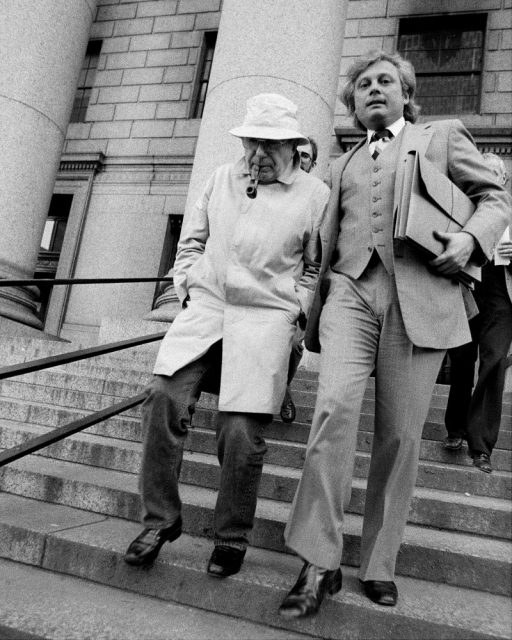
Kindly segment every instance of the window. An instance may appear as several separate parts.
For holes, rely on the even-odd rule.
[[[70,122],[84,122],[87,108],[89,103],[91,91],[93,86],[101,48],[102,40],[91,40],[88,44],[84,61],[80,74],[71,115]]]
[[[415,66],[417,80],[417,101],[421,106],[423,115],[475,113],[479,111],[481,79],[486,21],[486,14],[464,14],[466,15],[426,17],[401,20],[398,44],[398,51]]]
[[[193,94],[191,114],[191,118],[201,118],[203,113],[211,70],[214,53],[217,37],[217,31],[204,32],[204,37],[199,58],[198,71],[196,78],[195,87]]]
[[[55,193],[52,197],[47,219],[45,223],[36,269],[34,277],[38,279],[43,278],[54,278],[57,270],[72,202],[73,198],[73,194],[63,194]],[[46,315],[52,290],[50,286],[40,287],[40,297],[38,303],[38,317],[44,322]]]

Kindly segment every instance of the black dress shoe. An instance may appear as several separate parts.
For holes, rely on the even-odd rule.
[[[444,449],[451,451],[456,451],[461,449],[463,444],[463,438],[458,436],[447,436],[444,441]]]
[[[296,410],[289,388],[287,387],[285,395],[280,411],[280,415],[282,420],[286,423],[290,423],[294,421],[296,417]]]
[[[238,573],[241,569],[246,551],[241,549],[224,545],[217,545],[215,547],[208,564],[207,570],[208,574],[217,577],[226,577]]]
[[[326,570],[306,562],[303,567],[296,583],[292,589],[283,601],[279,609],[279,614],[284,617],[289,618],[302,618],[317,613],[320,606],[326,593],[332,595],[341,590],[342,584],[342,575],[340,569],[332,570]]]
[[[473,455],[472,453],[473,465],[482,471],[486,473],[492,473],[493,469],[491,463],[489,455],[484,453],[478,453]]]
[[[386,606],[395,606],[398,598],[398,591],[394,582],[390,581],[378,581],[369,580],[367,581],[361,581],[365,595],[375,603]]]
[[[162,529],[155,529],[145,528],[140,535],[135,538],[129,546],[125,554],[124,561],[128,564],[134,566],[150,565],[157,557],[161,547],[166,542],[171,542],[177,539],[182,533],[182,520],[180,516],[172,526]]]

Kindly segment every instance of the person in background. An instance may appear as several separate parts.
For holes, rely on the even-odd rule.
[[[331,197],[321,230],[322,252],[321,275],[306,329],[306,348],[321,351],[317,397],[304,466],[285,531],[286,544],[304,561],[299,577],[278,611],[283,617],[298,618],[316,613],[325,595],[338,592],[343,582],[340,567],[343,549],[344,509],[349,501],[362,402],[369,377],[375,368],[375,420],[361,541],[359,577],[364,594],[378,605],[395,606],[399,594],[394,579],[395,565],[407,519],[417,473],[421,436],[437,375],[447,349],[468,342],[470,335],[461,285],[452,278],[471,260],[480,265],[493,254],[497,242],[510,220],[510,195],[498,184],[476,148],[468,131],[459,120],[437,121],[415,125],[419,110],[414,100],[416,84],[413,66],[398,55],[376,50],[353,62],[341,98],[359,127],[366,132],[364,139],[330,166]],[[394,241],[394,214],[404,174],[406,155],[413,150],[470,196],[477,208],[461,231],[456,233],[434,232],[444,249],[430,263],[415,248]]]
[[[512,238],[510,226],[502,238],[492,258],[482,269],[482,279],[478,292],[479,296],[481,323],[478,338],[479,366],[477,380],[471,399],[467,420],[466,434],[469,454],[475,467],[486,473],[492,473],[491,455],[498,437],[502,413],[502,404],[508,353],[510,349],[512,338]],[[506,185],[508,177],[503,161],[497,156],[491,153],[485,153],[484,158],[495,174],[500,185]]]
[[[300,157],[300,164],[301,168],[308,173],[313,170],[316,165],[318,154],[318,147],[316,142],[312,136],[308,136],[308,142],[303,145],[299,145],[297,149]]]
[[[475,380],[475,367],[478,357],[479,345],[483,316],[489,316],[484,307],[493,308],[482,300],[483,289],[481,283],[476,283],[473,295],[480,312],[470,319],[471,341],[448,351],[450,366],[450,387],[445,415],[445,424],[447,435],[444,441],[444,448],[452,452],[460,450],[467,437],[468,422],[473,388]],[[502,393],[499,388],[503,388],[505,371],[498,374],[495,380],[490,372],[502,358],[501,353],[506,348],[507,325],[501,331],[501,323],[493,323],[489,318],[486,322],[485,343],[489,340],[493,342],[489,347],[485,346],[484,351],[494,364],[489,361],[486,367],[485,379],[490,375],[493,383],[490,389],[488,382],[481,384],[473,404],[472,421],[478,413],[480,424],[486,422],[486,428],[481,429],[497,435],[501,414]],[[483,157],[493,172],[499,184],[505,186],[508,180],[508,176],[503,160],[493,153],[484,153]],[[488,457],[495,443],[495,437],[492,446],[476,443],[479,454],[473,458],[475,465],[484,471],[489,472],[491,466]],[[505,280],[511,281],[510,266],[494,266],[492,261],[485,266],[482,274],[483,280],[488,283],[493,274],[500,275],[503,270]],[[498,248],[498,254],[510,259],[510,240],[501,242]],[[496,344],[496,329],[503,338],[503,344]],[[499,315],[506,316],[507,302]],[[487,416],[487,423],[483,418],[484,412]],[[495,405],[500,407],[496,413]]]
[[[293,340],[290,358],[286,391],[280,411],[281,420],[286,423],[290,423],[294,421],[296,417],[296,409],[291,392],[290,386],[301,361],[304,349],[303,343],[305,325],[301,326],[299,323]],[[315,140],[309,135],[307,143],[297,146],[297,152],[299,153],[301,169],[308,173],[315,167],[318,153],[318,148]]]
[[[196,402],[204,389],[218,394],[217,452],[221,470],[219,488],[214,514],[214,548],[206,570],[211,576],[224,577],[237,573],[242,566],[253,524],[266,444],[263,432],[281,405],[285,390],[291,345],[298,319],[308,313],[319,271],[319,226],[330,194],[324,182],[300,170],[297,146],[308,141],[300,132],[296,104],[279,94],[260,94],[248,100],[244,123],[229,132],[240,139],[245,153],[236,163],[223,165],[214,172],[196,204],[185,217],[174,267],[174,286],[183,307],[169,329],[161,345],[142,410],[144,440],[139,485],[141,494],[143,531],[131,542],[123,558],[127,564],[138,566],[151,565],[165,542],[172,542],[182,534],[182,524],[179,479],[186,437]]]

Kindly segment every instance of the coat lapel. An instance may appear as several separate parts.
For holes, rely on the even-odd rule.
[[[331,194],[325,221],[320,230],[320,236],[322,244],[322,273],[327,269],[337,240],[340,217],[340,194],[342,175],[349,161],[357,150],[366,143],[366,138],[364,138],[353,147],[353,148],[338,159],[333,165],[330,172],[331,178]]]

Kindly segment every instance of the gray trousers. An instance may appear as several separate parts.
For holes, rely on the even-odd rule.
[[[365,504],[359,575],[362,580],[392,580],[397,556],[406,522],[416,478],[422,429],[427,416],[432,392],[445,351],[415,347],[407,337],[398,303],[394,277],[388,275],[380,261],[373,261],[357,281],[342,274],[330,273],[331,286],[320,320],[321,353],[318,394],[302,477],[295,496],[285,534],[286,544],[307,561],[327,569],[337,569],[342,559],[344,511],[349,502],[362,400],[370,374],[375,367],[375,425]]]
[[[195,405],[200,396],[202,384],[208,375],[219,373],[221,343],[216,343],[205,356],[181,369],[172,376],[154,376],[147,390],[148,395],[142,406],[142,421],[144,436],[142,463],[139,481],[142,504],[142,522],[145,527],[159,529],[172,525],[181,513],[182,505],[178,486],[185,442]],[[272,415],[259,414],[218,412],[217,453],[221,468],[219,488],[214,515],[214,544],[223,544],[242,549],[247,547],[249,534],[252,529],[266,445],[263,435],[264,429],[272,420]]]

